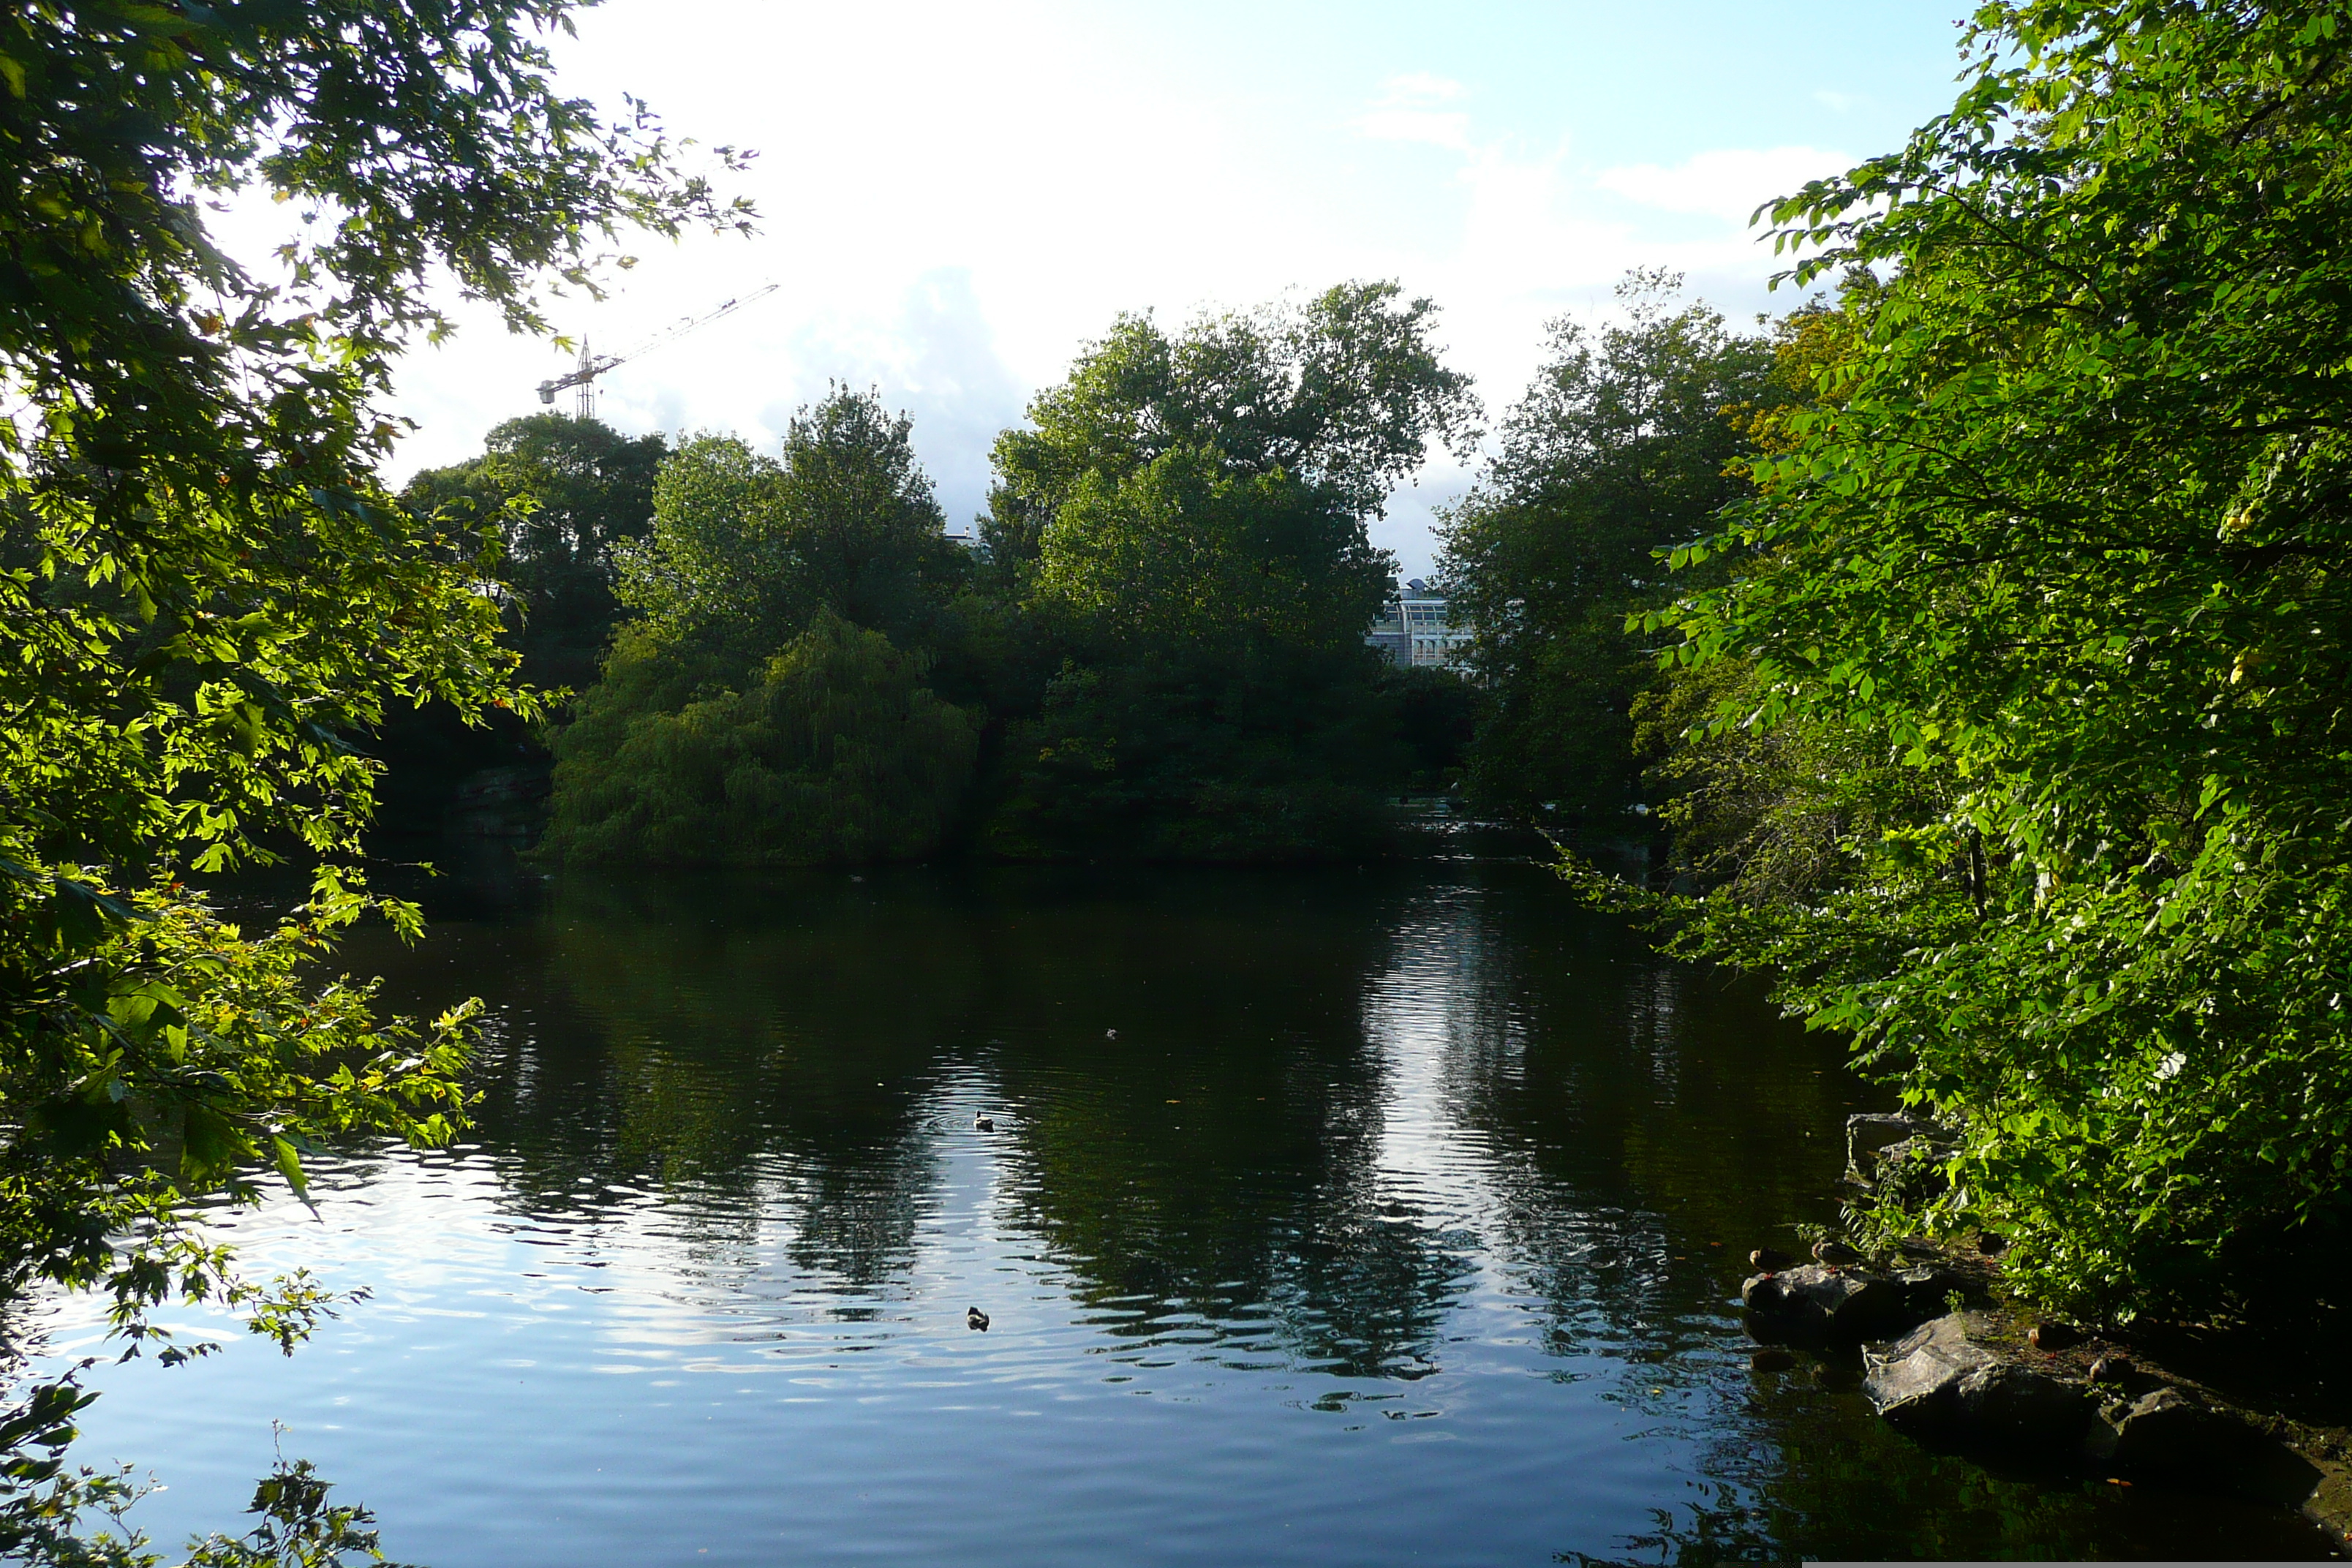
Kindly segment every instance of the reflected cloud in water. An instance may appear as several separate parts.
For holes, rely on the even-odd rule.
[[[1530,867],[1458,863],[1318,872],[1044,869],[692,879],[475,879],[428,891],[442,923],[415,952],[373,938],[346,955],[419,1009],[474,993],[489,1002],[475,1142],[440,1154],[356,1150],[321,1173],[323,1224],[289,1205],[226,1222],[261,1266],[306,1262],[377,1296],[289,1363],[231,1349],[194,1402],[125,1370],[91,1423],[171,1479],[155,1528],[226,1518],[270,1415],[390,1521],[397,1553],[446,1563],[892,1559],[994,1563],[1627,1559],[1694,1562],[1730,1554],[1958,1555],[2222,1538],[2246,1521],[1984,1478],[1903,1445],[1871,1422],[1838,1373],[1754,1374],[1729,1303],[1746,1249],[1832,1204],[1843,1115],[1866,1100],[1823,1042],[1782,1025],[1748,987],[1660,962]],[[88,1342],[89,1320],[66,1310],[60,1344]]]

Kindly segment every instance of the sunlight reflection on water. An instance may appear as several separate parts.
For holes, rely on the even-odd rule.
[[[272,1433],[380,1513],[394,1556],[441,1564],[736,1563],[1527,1563],[1748,1555],[2195,1554],[2198,1545],[2309,1556],[2317,1538],[2255,1510],[2000,1480],[1910,1447],[1870,1421],[1839,1368],[1753,1373],[1731,1302],[1744,1250],[1831,1205],[1843,1115],[1866,1100],[1825,1043],[1783,1026],[1746,990],[1655,961],[1527,867],[1458,863],[1364,872],[1000,873],[558,885],[451,907],[415,953],[372,938],[347,955],[418,1008],[479,993],[491,1005],[477,1141],[457,1151],[350,1150],[318,1173],[318,1215],[287,1201],[221,1221],[258,1272],[303,1266],[373,1294],[290,1361],[247,1341],[196,1366],[104,1368],[88,1447],[150,1468],[169,1486],[138,1514],[161,1537],[228,1521],[269,1459]],[[96,1346],[86,1302],[56,1309],[60,1353]]]

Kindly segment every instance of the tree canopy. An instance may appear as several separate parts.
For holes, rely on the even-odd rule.
[[[750,221],[679,166],[650,114],[609,123],[550,84],[542,31],[565,22],[562,0],[462,5],[238,3],[169,8],[33,0],[0,17],[0,368],[16,410],[0,427],[0,1280],[10,1294],[42,1281],[106,1288],[134,1348],[163,1335],[145,1310],[177,1295],[225,1294],[290,1342],[328,1300],[299,1281],[258,1293],[189,1220],[192,1194],[252,1192],[257,1161],[299,1187],[306,1143],[352,1129],[444,1140],[462,1111],[463,1010],[425,1028],[372,1018],[365,985],[319,983],[310,966],[368,903],[353,866],[376,769],[348,742],[399,702],[530,710],[483,580],[485,541],[413,518],[375,476],[399,429],[374,411],[402,344],[449,326],[439,300],[484,300],[517,328],[540,327],[543,279],[585,287],[606,246],[632,226],[664,235]],[[5,1426],[14,1448],[0,1469],[0,1549],[84,1561],[77,1512],[105,1491],[57,1458],[82,1395],[52,1384]],[[219,918],[184,880],[291,847],[322,859],[308,903],[251,933]],[[299,220],[263,271],[239,265],[207,238],[208,199],[266,191]]]
[[[966,567],[961,549],[944,537],[944,516],[912,449],[909,420],[887,413],[877,393],[839,387],[791,419],[780,460],[757,454],[735,436],[703,435],[687,442],[662,468],[654,491],[654,526],[644,542],[620,553],[620,597],[668,640],[721,646],[746,658],[762,658],[803,629],[819,609],[899,639],[920,637]]]
[[[1376,792],[1452,764],[1462,702],[1383,679],[1364,632],[1392,589],[1393,560],[1369,542],[1367,521],[1437,440],[1465,447],[1477,410],[1465,377],[1444,366],[1433,339],[1434,307],[1386,283],[1349,283],[1297,305],[1208,317],[1171,336],[1146,316],[1123,316],[1031,405],[1032,426],[1003,434],[981,558],[949,541],[905,417],[887,415],[877,395],[839,389],[794,420],[778,458],[732,436],[698,436],[662,466],[649,534],[620,551],[620,599],[636,613],[560,742],[552,853],[610,860],[926,854],[952,840],[1015,857],[1303,858],[1366,851],[1382,837]],[[971,784],[944,817],[927,795],[903,836],[763,837],[746,826],[707,834],[652,826],[718,821],[739,792],[719,749],[766,746],[753,735],[778,652],[828,618],[875,633],[943,711],[984,715],[976,749],[952,774]],[[905,766],[920,772],[954,749],[910,719]],[[846,657],[806,663],[805,679],[849,679]],[[863,674],[838,694],[841,712],[862,709]],[[829,789],[863,788],[855,771],[827,774]]]
[[[1009,719],[989,844],[1000,853],[1232,859],[1307,858],[1364,851],[1381,839],[1375,795],[1409,773],[1399,695],[1382,689],[1363,634],[1393,588],[1394,559],[1370,543],[1366,524],[1438,441],[1466,452],[1479,411],[1466,377],[1444,365],[1434,338],[1435,307],[1384,281],[1338,285],[1300,306],[1206,317],[1171,338],[1147,316],[1124,316],[1029,408],[1033,428],[1006,431],[994,450],[998,481],[982,528],[996,574],[1066,657],[1061,673]]]
[[[1633,274],[1617,290],[1627,318],[1593,334],[1566,317],[1550,323],[1548,359],[1504,423],[1500,447],[1475,490],[1444,517],[1441,569],[1454,616],[1476,630],[1474,661],[1488,698],[1470,758],[1470,784],[1483,803],[1523,813],[1551,805],[1602,838],[1631,831],[1626,808],[1643,802],[1631,718],[1635,696],[1654,680],[1647,639],[1627,633],[1627,612],[1659,605],[1669,596],[1659,552],[1697,540],[1715,527],[1715,515],[1746,488],[1731,468],[1748,446],[1742,420],[1772,396],[1773,348],[1763,335],[1735,332],[1704,303],[1672,309],[1680,279],[1658,272]]]
[[[520,675],[534,687],[578,689],[589,682],[622,610],[614,593],[617,551],[646,535],[652,524],[654,479],[669,447],[660,434],[628,438],[599,421],[544,412],[505,421],[488,433],[481,457],[415,475],[402,491],[401,500],[410,510],[469,532],[494,528],[499,542],[494,567],[510,599],[511,643],[522,656]]]
[[[1782,966],[1789,1000],[1962,1130],[1934,1223],[1995,1226],[2017,1237],[2016,1277],[2044,1294],[2119,1310],[2164,1300],[2211,1303],[2241,1260],[2309,1226],[2340,1222],[2351,1153],[2352,828],[2345,815],[2352,461],[2339,370],[2352,287],[2347,134],[2352,106],[2340,5],[2034,3],[1982,6],[1969,41],[1980,63],[1957,105],[1896,153],[1809,187],[1775,209],[1802,279],[1845,274],[1853,283],[1816,341],[1812,398],[1780,421],[1732,527],[1677,554],[1731,575],[1656,616],[1700,668],[1736,667],[1716,732],[1820,734],[1919,782],[1852,805],[1822,880],[1796,897],[1718,897],[1696,913],[1695,950]]]
[[[1379,511],[1391,488],[1421,468],[1433,439],[1465,453],[1476,437],[1477,407],[1467,376],[1445,367],[1431,337],[1437,308],[1426,298],[1404,301],[1397,284],[1383,281],[1339,284],[1299,307],[1211,316],[1171,339],[1147,315],[1122,315],[1102,340],[1088,346],[1064,382],[1038,395],[1028,410],[1032,428],[1005,431],[993,453],[997,478],[982,534],[999,562],[1020,573],[1039,557],[1052,521],[1087,483],[1116,488],[1172,452],[1209,451],[1239,479],[1280,475],[1323,496],[1339,514],[1360,521]]]
[[[704,434],[687,441],[659,468],[650,532],[620,553],[620,598],[638,615],[625,626],[556,742],[553,816],[543,850],[571,862],[782,865],[918,858],[934,851],[962,812],[979,742],[980,719],[929,690],[928,642],[966,567],[912,449],[908,418],[887,414],[877,393],[837,388],[792,419],[779,460],[758,453],[739,437]]]
[[[741,689],[684,686],[678,661],[650,655],[636,645],[653,632],[632,627],[578,719],[559,736],[556,810],[545,845],[568,861],[675,865],[783,866],[918,858],[935,850],[961,809],[980,738],[978,715],[943,701],[925,686],[926,660],[820,606],[806,630],[790,641]]]
[[[1124,644],[1250,642],[1328,649],[1358,646],[1392,585],[1391,559],[1370,545],[1361,523],[1329,495],[1283,472],[1238,474],[1214,447],[1181,447],[1119,479],[1092,469],[1079,480],[1044,535],[1034,579],[1035,596],[1066,614],[1087,634]]]

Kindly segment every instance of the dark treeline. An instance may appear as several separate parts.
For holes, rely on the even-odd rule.
[[[480,458],[416,476],[403,497],[419,513],[499,532],[509,624],[528,679],[576,693],[551,724],[467,729],[431,710],[386,724],[386,825],[432,828],[462,773],[552,752],[555,789],[545,851],[573,862],[786,865],[961,855],[1224,860],[1358,857],[1384,848],[1395,795],[1450,790],[1476,811],[1532,819],[1580,844],[1651,844],[1665,790],[1647,773],[1635,731],[1661,686],[1656,636],[1628,629],[1627,614],[1671,602],[1664,554],[1699,539],[1748,484],[1739,468],[1765,415],[1795,396],[1786,324],[1743,333],[1660,272],[1622,285],[1625,321],[1597,332],[1555,321],[1538,379],[1508,414],[1476,489],[1446,515],[1441,571],[1456,621],[1477,631],[1467,669],[1394,667],[1363,636],[1396,587],[1393,558],[1370,545],[1366,526],[1436,441],[1469,450],[1477,405],[1431,342],[1434,309],[1384,284],[1341,286],[1302,307],[1208,319],[1172,337],[1145,316],[1120,319],[995,447],[996,481],[975,548],[950,541],[907,423],[871,392],[841,387],[799,415],[774,457],[729,435],[625,439],[600,423],[548,413],[499,426]]]
[[[1387,830],[1383,797],[1458,771],[1473,692],[1451,671],[1396,668],[1365,644],[1365,630],[1395,590],[1393,560],[1370,544],[1366,525],[1435,441],[1467,451],[1477,411],[1465,377],[1444,367],[1432,339],[1434,308],[1384,283],[1339,286],[1297,307],[1210,318],[1171,335],[1147,317],[1122,317],[995,447],[996,482],[976,550],[950,541],[905,419],[846,386],[800,412],[774,457],[726,435],[625,442],[601,425],[549,414],[501,426],[482,458],[416,477],[404,498],[419,513],[498,531],[522,675],[578,692],[543,736],[555,759],[546,854],[576,862],[782,865],[920,858],[946,851],[1019,858],[1299,858],[1378,851]],[[426,816],[459,763],[496,765],[519,726],[436,750],[423,723],[380,735],[394,780],[409,772]]]

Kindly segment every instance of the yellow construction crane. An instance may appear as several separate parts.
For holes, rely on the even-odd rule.
[[[610,355],[592,355],[586,338],[582,339],[577,367],[564,375],[541,382],[536,389],[541,405],[552,405],[557,393],[567,388],[577,388],[576,415],[583,420],[594,417],[594,379],[607,371],[639,357],[703,326],[729,315],[776,291],[781,285],[771,282],[749,293],[730,300],[702,316],[683,320],[621,353]]]

